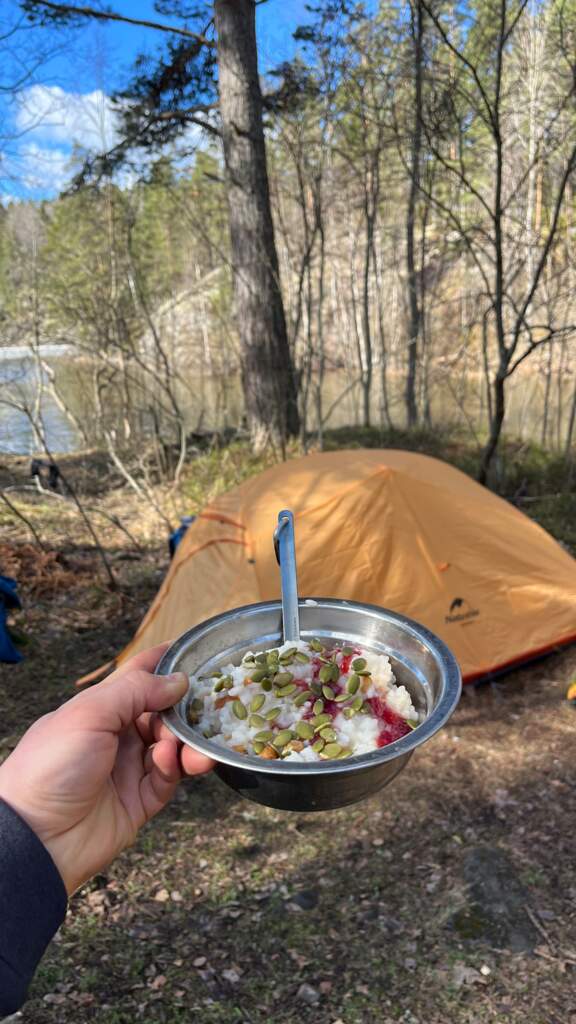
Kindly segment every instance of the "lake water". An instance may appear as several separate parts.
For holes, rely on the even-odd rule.
[[[70,350],[64,346],[41,347],[41,353],[53,370],[59,391],[85,430],[86,438],[82,436],[49,392],[45,390],[38,400],[38,368],[27,347],[0,348],[0,453],[29,455],[44,453],[32,421],[35,415],[41,423],[51,453],[69,453],[86,447],[87,442],[98,443],[98,438],[90,434],[92,416],[86,406],[88,367],[70,356]],[[186,395],[181,397],[182,406],[186,411],[186,429],[215,428],[238,422],[242,406],[240,382],[234,379],[221,380],[191,377]],[[455,422],[477,430],[485,420],[485,408],[480,380],[455,380],[449,376],[439,377],[432,393],[432,417],[434,423]],[[544,376],[532,369],[514,378],[509,389],[506,429],[509,433],[527,439],[541,440],[545,385]],[[326,375],[323,397],[324,414],[336,402],[328,427],[360,424],[362,420],[362,398],[359,387],[349,389],[350,377],[345,371],[334,371]],[[560,420],[562,445],[575,383],[571,375],[562,380],[560,388],[555,384],[550,402],[550,423]],[[391,378],[390,403],[395,426],[403,426],[403,379]],[[381,402],[376,379],[373,398],[373,423],[380,424]],[[313,412],[310,418],[310,429],[316,426]],[[550,434],[549,444],[557,440]]]

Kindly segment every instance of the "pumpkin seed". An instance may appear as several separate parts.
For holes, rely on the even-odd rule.
[[[293,693],[298,689],[297,685],[294,683],[290,683],[280,688],[276,688],[276,692],[279,697],[284,697],[289,696]]]
[[[311,649],[318,653],[322,653],[324,651],[324,647],[317,638],[315,638],[310,641],[309,645]]]
[[[214,669],[211,674],[212,677],[219,677],[223,675],[223,673],[221,669]]]
[[[311,720],[312,725],[313,724],[316,729],[321,728],[330,723],[332,720],[330,714],[325,713],[314,716]]]
[[[272,730],[262,730],[255,734],[254,739],[257,743],[258,742],[266,743],[273,739],[273,734]]]
[[[275,683],[273,684],[282,686],[291,682],[294,677],[292,673],[288,671],[278,672],[274,675],[273,681]]]
[[[320,734],[321,738],[328,742],[333,742],[337,740],[337,734],[333,728],[329,727],[321,729]]]
[[[264,692],[270,692],[272,689],[272,682],[270,679],[266,678],[261,681],[261,687]]]
[[[334,662],[331,666],[331,679],[334,683],[338,681],[340,675],[340,671],[339,666]]]
[[[262,665],[266,664],[267,660],[267,654],[264,652],[260,652],[259,654],[255,655],[255,661]]]
[[[258,755],[263,751],[265,744],[264,742],[256,741],[253,744],[253,748],[254,752]]]
[[[334,698],[336,703],[341,703],[349,699],[351,695],[347,692],[343,692],[339,694]]]
[[[411,720],[407,719],[406,722],[409,727],[413,730],[419,725],[419,721],[415,720]]]
[[[310,659],[308,655],[301,651],[297,651],[295,655],[295,660],[302,664],[309,663]]]
[[[315,702],[312,709],[315,716],[322,714],[324,711],[324,701],[318,698]]]
[[[316,696],[320,697],[322,693],[321,685],[318,682],[314,681],[310,683],[310,689]]]
[[[252,672],[251,676],[252,682],[260,682],[266,678],[268,674],[267,668],[262,667]]]
[[[360,711],[364,703],[362,695],[357,695],[354,700],[351,706],[355,711]]]
[[[322,757],[330,759],[339,757],[342,750],[342,748],[340,744],[336,742],[327,743],[322,752]]]
[[[347,707],[343,709],[343,714],[346,719],[351,719],[357,713],[356,710],[352,707]]]
[[[314,744],[313,743],[312,748],[315,752],[320,753],[323,749],[325,745],[325,744],[324,740],[320,738],[316,740]]]
[[[331,665],[323,665],[319,672],[319,679],[322,684],[326,684],[330,682],[332,678],[332,669]]]
[[[249,724],[251,728],[255,728],[260,729],[264,728],[266,724],[266,719],[258,714],[252,714],[249,718]]]
[[[252,700],[250,704],[250,710],[253,712],[258,712],[262,707],[265,702],[266,698],[264,694],[257,694]]]
[[[323,697],[330,701],[334,700],[335,694],[332,688],[326,685],[325,684],[322,688]]]
[[[292,647],[280,654],[280,660],[287,658],[292,658],[297,652],[297,647]]]
[[[356,674],[352,674],[349,678],[347,683],[346,688],[349,694],[356,694],[359,688],[360,684],[360,677]]]
[[[203,736],[208,739],[209,739],[216,735],[216,729],[213,727],[208,727],[207,729],[203,731]]]
[[[191,701],[191,705],[192,710],[198,713],[202,711],[204,707],[204,700],[200,698],[196,698]]]
[[[372,676],[370,671],[366,669],[367,670],[362,670],[358,672],[358,675],[365,678]]]
[[[240,699],[233,701],[232,707],[232,711],[238,719],[243,720],[247,718],[248,714],[247,710],[245,706]]]
[[[363,714],[372,714],[372,709],[369,703],[365,701],[362,705],[361,709],[360,709]]]
[[[283,747],[293,739],[293,732],[289,729],[285,729],[279,731],[273,738],[273,743],[275,747]]]
[[[295,726],[295,730],[298,736],[302,739],[309,739],[313,738],[314,734],[314,728],[309,722],[303,721],[298,721]]]
[[[339,759],[351,756],[352,754],[352,749],[350,748],[343,748],[340,754],[338,755]]]
[[[347,656],[345,657],[352,655],[353,653],[353,648],[346,646],[342,648],[342,655]]]
[[[352,667],[355,672],[359,672],[365,669],[367,665],[366,659],[362,658],[357,658],[352,661]]]
[[[312,692],[308,690],[303,691],[295,698],[294,703],[296,707],[301,707],[305,703],[310,700],[312,700],[314,696]]]
[[[274,721],[278,717],[282,710],[280,706],[276,706],[271,708],[266,712],[264,717],[268,721]]]
[[[214,686],[213,689],[215,693],[221,692],[225,687],[224,681],[220,677]]]

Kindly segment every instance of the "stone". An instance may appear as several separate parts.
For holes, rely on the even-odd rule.
[[[296,994],[297,999],[309,1005],[316,1005],[320,999],[320,994],[317,990],[307,983],[300,984],[300,986]]]
[[[526,910],[529,899],[527,891],[521,882],[514,866],[506,854],[498,848],[484,846],[471,849],[465,856],[463,871],[468,893],[468,904],[452,916],[452,925],[462,938],[483,941],[498,949],[507,949],[516,953],[532,952],[538,943],[540,937]]]

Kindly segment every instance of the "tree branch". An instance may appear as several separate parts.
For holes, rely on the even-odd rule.
[[[144,19],[134,18],[111,11],[102,11],[89,7],[51,2],[51,0],[33,0],[29,8],[42,7],[64,15],[69,14],[106,21],[115,21],[150,28],[167,33],[179,35],[194,39],[200,43],[212,49],[216,49],[216,42],[190,30],[171,26]]]

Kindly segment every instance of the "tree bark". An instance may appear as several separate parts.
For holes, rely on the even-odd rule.
[[[490,432],[488,441],[482,452],[480,466],[477,479],[479,483],[486,485],[491,464],[498,447],[505,416],[505,374],[499,370],[496,374],[493,386],[493,394],[494,406],[490,424]]]
[[[287,437],[297,435],[299,427],[296,381],[288,341],[271,212],[262,117],[262,100],[258,76],[255,24],[255,5],[253,0],[214,0],[217,38],[220,110],[227,181],[235,307],[241,347],[242,375],[246,412],[253,443],[260,449],[269,441],[282,444]]]
[[[420,171],[422,136],[422,89],[423,67],[423,10],[420,0],[416,0],[416,5],[411,10],[411,28],[414,50],[414,118],[410,162],[410,181],[406,225],[406,258],[409,306],[408,333],[408,366],[405,390],[405,397],[408,427],[414,427],[418,421],[418,413],[416,380],[421,314],[418,298],[418,288],[415,253],[415,233],[416,207],[420,184]]]

